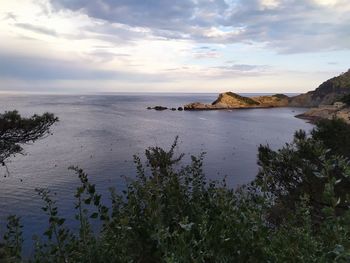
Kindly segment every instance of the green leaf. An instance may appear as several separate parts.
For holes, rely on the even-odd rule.
[[[93,212],[95,213],[91,214],[90,218],[97,218],[98,217],[98,213],[97,212]]]

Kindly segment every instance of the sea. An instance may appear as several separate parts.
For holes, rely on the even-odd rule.
[[[205,151],[204,164],[204,171],[208,179],[219,181],[225,179],[228,186],[234,188],[251,182],[255,177],[259,168],[257,164],[257,148],[262,144],[277,149],[291,141],[296,130],[302,129],[308,132],[312,129],[312,125],[294,116],[306,110],[302,108],[279,108],[209,111],[158,111],[145,109],[158,105],[176,108],[190,102],[201,102],[210,103],[216,99],[217,94],[172,94],[168,93],[128,94],[75,95],[20,95],[0,94],[0,112],[17,109],[24,117],[49,112],[54,113],[60,121],[52,127],[50,135],[35,142],[24,145],[24,153],[10,158],[7,163],[8,172],[4,167],[0,167],[0,233],[4,233],[7,215],[16,214],[22,218],[25,252],[29,257],[32,250],[32,235],[42,235],[48,220],[41,208],[44,204],[35,191],[36,188],[49,188],[53,199],[57,201],[59,215],[66,218],[69,226],[76,227],[74,205],[74,192],[79,183],[78,177],[67,167],[76,166],[84,169],[92,183],[96,184],[97,191],[103,195],[105,202],[109,202],[109,187],[115,187],[119,192],[125,188],[126,180],[134,178],[136,173],[133,155],[139,155],[145,161],[144,152],[147,147],[157,146],[169,149],[174,140],[178,136],[177,154],[185,153],[183,164],[188,163],[191,155],[198,155]],[[263,94],[240,94],[248,96]]]

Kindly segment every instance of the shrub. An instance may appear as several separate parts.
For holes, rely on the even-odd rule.
[[[348,95],[344,95],[340,100],[342,102],[349,106],[350,106],[350,94],[346,94]]]
[[[224,182],[207,181],[202,168],[204,155],[192,156],[188,165],[180,165],[184,155],[175,156],[176,140],[167,152],[160,147],[150,147],[145,152],[145,164],[139,156],[134,156],[137,172],[136,178],[127,181],[125,190],[119,193],[111,189],[112,204],[108,206],[102,203],[101,198],[83,170],[77,167],[70,168],[81,179],[75,193],[76,203],[76,219],[79,223],[79,231],[73,232],[66,227],[65,219],[60,216],[58,208],[47,189],[37,189],[44,202],[43,211],[47,214],[49,225],[42,238],[36,238],[32,261],[37,262],[348,262],[350,258],[350,214],[347,208],[349,198],[346,193],[350,167],[347,159],[326,149],[323,142],[311,137],[300,131],[296,133],[294,141],[276,152],[265,146],[260,146],[259,151],[259,163],[261,167],[257,179],[251,184],[235,190],[228,188]],[[21,260],[21,226],[18,218],[10,216],[4,245],[0,253],[2,261],[13,262]],[[93,224],[100,225],[98,234],[91,229]],[[273,220],[276,213],[279,220]]]
[[[335,118],[330,120],[327,119],[319,120],[316,125],[311,134],[313,139],[316,140],[321,141],[327,149],[329,149],[333,154],[337,154],[342,155],[349,158],[350,156],[350,125],[346,123],[340,119]]]

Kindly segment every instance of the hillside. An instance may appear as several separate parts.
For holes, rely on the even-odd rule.
[[[289,97],[283,94],[277,94],[270,96],[257,96],[252,98],[241,96],[232,92],[227,92],[219,94],[218,98],[211,104],[207,104],[198,102],[191,103],[184,106],[184,110],[208,110],[229,109],[252,108],[284,107],[290,106],[293,107],[317,107],[320,105],[330,105],[344,97],[345,94],[350,94],[350,69],[348,71],[336,77],[334,77],[324,82],[315,90],[293,97]]]
[[[324,105],[331,104],[345,95],[350,93],[350,68],[348,71],[336,77],[334,77],[322,83],[316,90],[305,93],[294,97],[290,99],[290,106],[313,107],[319,106],[320,105]]]

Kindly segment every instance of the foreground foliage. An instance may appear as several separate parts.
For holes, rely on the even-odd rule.
[[[45,113],[42,115],[34,115],[29,118],[24,118],[16,111],[10,111],[0,115],[0,164],[5,165],[5,160],[12,155],[17,154],[22,152],[21,144],[33,142],[49,133],[49,129],[54,123],[58,121],[58,118],[53,115],[49,113]]]
[[[112,205],[102,204],[101,197],[82,169],[75,167],[70,168],[79,178],[81,183],[76,190],[76,219],[80,225],[78,233],[68,229],[47,189],[37,189],[44,202],[43,210],[48,216],[49,226],[43,237],[36,239],[34,256],[31,262],[350,262],[350,213],[348,208],[349,198],[348,194],[350,170],[349,161],[335,149],[328,149],[327,144],[316,136],[318,130],[323,132],[325,125],[333,125],[329,122],[319,124],[310,137],[301,131],[297,132],[293,142],[276,151],[266,146],[259,146],[259,159],[260,171],[255,181],[251,184],[236,190],[228,188],[224,182],[213,182],[206,179],[202,169],[204,155],[192,156],[189,165],[181,165],[184,155],[175,156],[176,140],[168,152],[156,146],[145,150],[146,160],[144,164],[139,156],[134,157],[137,170],[136,178],[128,180],[126,188],[121,194],[111,189]],[[9,221],[2,251],[3,261],[12,262],[21,261],[21,226],[18,217],[11,216]],[[99,221],[100,229],[98,235],[92,230]]]

